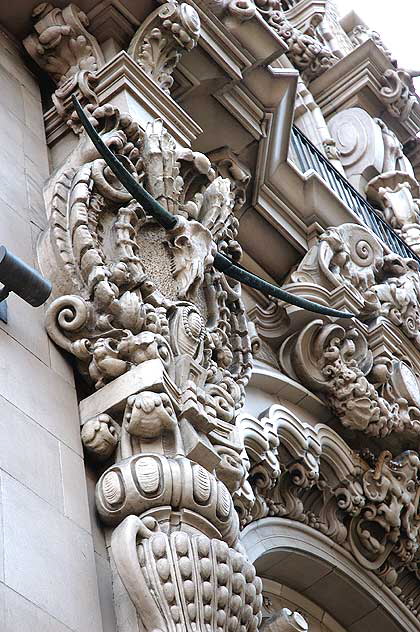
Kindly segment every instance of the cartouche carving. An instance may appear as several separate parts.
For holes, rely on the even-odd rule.
[[[242,404],[251,369],[251,345],[239,285],[232,283],[211,266],[216,249],[237,260],[241,253],[237,238],[238,222],[233,215],[235,196],[230,179],[219,176],[206,156],[177,146],[160,121],[149,122],[144,131],[130,118],[109,105],[90,110],[98,130],[137,180],[178,219],[175,228],[165,232],[123,188],[82,134],[66,166],[55,174],[46,191],[51,213],[48,234],[42,250],[45,265],[55,265],[54,299],[47,312],[47,329],[54,341],[76,357],[79,371],[92,389],[114,388],[119,379],[135,371],[136,386],[111,415],[105,412],[85,421],[81,436],[88,454],[107,465],[97,484],[96,503],[101,520],[113,529],[111,551],[118,575],[137,610],[138,622],[147,630],[174,630],[181,623],[189,629],[257,630],[261,615],[261,586],[254,569],[239,550],[239,520],[231,496],[245,483],[246,471],[241,459],[242,449],[235,426],[235,417]],[[194,570],[203,567],[200,578]]]

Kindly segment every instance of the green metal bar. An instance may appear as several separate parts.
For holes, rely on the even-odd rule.
[[[134,179],[118,158],[105,144],[90,122],[74,94],[72,98],[74,106],[86,132],[109,167],[127,190],[142,206],[146,212],[153,216],[160,225],[167,230],[173,229],[177,223],[177,218],[164,208],[138,183]],[[316,313],[341,318],[353,318],[354,314],[333,309],[294,295],[260,278],[220,253],[217,253],[214,258],[214,267],[232,278],[267,295]]]

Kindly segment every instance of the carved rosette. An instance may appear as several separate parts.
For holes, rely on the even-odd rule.
[[[204,155],[178,147],[159,120],[149,123],[144,131],[132,119],[109,104],[91,111],[91,118],[104,139],[134,177],[178,220],[174,229],[166,232],[129,196],[83,134],[64,168],[54,175],[49,187],[50,226],[40,253],[43,269],[54,268],[53,300],[47,312],[47,330],[54,341],[76,357],[78,369],[91,391],[115,392],[132,371],[132,390],[113,410],[103,409],[82,425],[82,438],[87,454],[103,464],[96,492],[97,510],[104,524],[113,529],[111,552],[119,578],[138,611],[138,620],[145,630],[174,630],[181,622],[187,629],[256,631],[260,618],[261,586],[253,568],[239,550],[239,520],[231,497],[246,477],[234,422],[251,372],[251,345],[239,285],[233,284],[212,266],[216,249],[238,260],[241,251],[236,239],[238,223],[233,214],[235,195],[229,179],[221,176]],[[145,603],[151,607],[144,619]]]
[[[32,14],[34,22],[34,33],[25,38],[24,45],[29,54],[41,68],[49,74],[58,86],[52,96],[53,101],[60,116],[66,121],[69,117],[69,113],[72,109],[69,103],[69,97],[76,89],[80,91],[82,98],[89,103],[97,104],[97,98],[93,87],[96,72],[104,63],[104,58],[100,47],[96,39],[88,31],[89,21],[85,13],[74,4],[70,4],[63,9],[55,8],[47,2],[43,2],[35,7]]]
[[[173,83],[172,74],[184,52],[190,51],[197,43],[200,33],[200,19],[195,9],[188,4],[171,1],[156,9],[139,28],[132,40],[128,52],[147,74],[168,94]]]

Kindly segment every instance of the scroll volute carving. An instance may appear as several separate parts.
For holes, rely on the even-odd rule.
[[[246,476],[234,421],[243,400],[251,369],[251,346],[239,284],[233,284],[212,266],[215,248],[237,260],[240,256],[231,180],[218,175],[206,156],[178,146],[159,121],[150,122],[143,131],[135,121],[109,104],[90,112],[96,128],[134,177],[178,220],[174,229],[165,232],[117,181],[83,134],[66,166],[55,175],[49,185],[50,225],[41,253],[44,266],[54,267],[54,299],[47,312],[47,330],[55,342],[75,356],[80,373],[92,389],[115,392],[132,371],[134,387],[112,413],[108,409],[85,421],[81,435],[87,454],[102,464],[96,491],[96,506],[101,520],[112,529],[111,553],[115,563],[115,572],[137,609],[138,622],[145,631],[188,629],[256,632],[261,616],[261,584],[252,566],[239,549],[239,520],[231,498]]]
[[[85,13],[74,4],[70,4],[63,9],[55,8],[47,2],[36,5],[32,15],[34,22],[34,33],[25,38],[24,43],[25,48],[38,65],[49,74],[57,85],[57,89],[53,94],[53,101],[61,117],[66,118],[67,107],[65,101],[77,87],[88,102],[97,103],[96,98],[92,85],[94,81],[96,71],[104,64],[104,58],[100,47],[96,39],[88,31],[89,21]]]
[[[172,74],[183,53],[193,49],[197,43],[200,33],[200,19],[195,9],[186,3],[171,1],[155,10],[140,27],[133,37],[128,52],[142,68],[168,94],[174,81]]]

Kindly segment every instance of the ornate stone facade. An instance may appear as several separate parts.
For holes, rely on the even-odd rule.
[[[420,106],[409,71],[401,70],[379,35],[353,15],[341,21],[332,0],[226,0],[171,2],[159,4],[116,2],[97,3],[86,15],[75,3],[60,9],[44,2],[32,11],[32,31],[19,35],[37,67],[47,107],[44,117],[51,170],[41,180],[37,202],[47,210],[37,248],[37,263],[54,287],[45,315],[50,369],[64,374],[80,412],[71,416],[82,438],[60,438],[60,498],[46,501],[63,509],[62,521],[80,522],[77,503],[85,487],[82,450],[91,492],[91,520],[85,520],[75,541],[75,558],[96,551],[104,628],[113,632],[277,632],[372,629],[370,614],[380,615],[384,630],[420,630],[419,527],[420,469],[420,188],[415,174],[414,137],[420,129]],[[75,94],[96,131],[133,178],[177,222],[165,230],[119,181],[88,137],[74,107]],[[317,315],[240,283],[214,267],[217,252],[286,290],[322,306]],[[29,600],[73,632],[100,631],[99,619],[85,612],[76,618],[52,608],[43,592]],[[345,582],[358,596],[350,613],[346,594],[335,600],[328,598],[328,575]],[[323,305],[354,314],[353,318],[334,318],[321,312]],[[69,422],[57,388],[56,425]],[[51,551],[62,550],[54,541],[65,527],[51,527]],[[70,586],[79,571],[66,561]],[[14,592],[17,585],[8,566],[6,578]],[[361,75],[367,80],[354,96]]]

